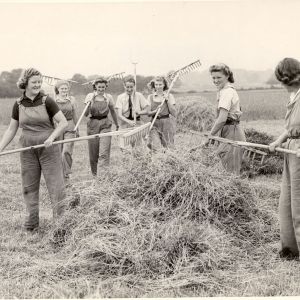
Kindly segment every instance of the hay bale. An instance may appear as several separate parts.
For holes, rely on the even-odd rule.
[[[243,169],[244,173],[248,174],[249,177],[252,177],[256,175],[279,174],[281,174],[283,170],[283,153],[277,153],[275,154],[271,154],[266,157],[263,164],[260,164],[260,158],[262,157],[257,156],[253,164],[249,161],[246,161],[243,165]],[[247,142],[262,144],[267,145],[273,142],[276,139],[272,135],[266,134],[268,133],[258,131],[252,128],[245,130],[245,133]]]
[[[182,131],[190,130],[205,131],[209,130],[212,126],[215,120],[215,110],[211,103],[209,103],[206,99],[202,98],[198,100],[189,100],[178,102],[177,107],[177,129],[179,132]]]

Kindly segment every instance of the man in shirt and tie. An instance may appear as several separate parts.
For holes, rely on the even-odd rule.
[[[135,91],[135,79],[131,76],[127,76],[124,80],[124,84],[125,92],[119,95],[117,99],[115,107],[117,111],[120,127],[121,129],[133,127],[142,123],[140,119],[140,115],[148,115],[150,107],[150,103],[146,99],[141,93]]]

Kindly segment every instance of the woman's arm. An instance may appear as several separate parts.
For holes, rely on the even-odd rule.
[[[110,111],[112,117],[117,129],[119,128],[117,115],[115,110],[114,108],[114,104],[112,98],[110,102],[109,100],[109,104],[108,104]]]
[[[222,108],[220,108],[219,113],[219,115],[213,126],[213,128],[211,130],[210,135],[215,135],[222,129],[225,124],[228,117],[228,111],[226,109]]]
[[[11,141],[12,141],[16,134],[19,126],[19,122],[17,120],[13,119],[11,119],[9,126],[5,132],[1,140],[0,145],[0,152],[2,152]]]
[[[59,111],[54,115],[53,120],[56,122],[57,126],[55,129],[44,143],[45,145],[45,147],[50,147],[56,138],[58,138],[62,134],[64,130],[68,125],[68,123],[65,117],[62,112],[63,111]]]
[[[75,125],[77,124],[79,117],[78,119],[76,108],[75,99],[73,103],[72,102],[73,116],[73,121]],[[79,138],[79,127],[77,127],[76,133]]]
[[[279,147],[282,143],[286,141],[288,137],[288,132],[286,129],[273,143],[269,144],[269,149],[272,153],[273,152],[275,151],[275,147]]]

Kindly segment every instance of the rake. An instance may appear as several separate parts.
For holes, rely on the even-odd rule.
[[[62,144],[72,142],[76,142],[80,141],[87,140],[104,137],[111,136],[119,136],[129,131],[129,129],[123,129],[125,130],[115,131],[91,135],[81,137],[77,138],[73,138],[61,140],[53,142],[53,145]],[[22,152],[30,150],[37,149],[45,147],[45,145],[44,144],[41,144],[32,146],[28,147],[20,148],[17,149],[0,152],[0,156],[4,155],[11,154],[19,152]]]
[[[120,147],[125,149],[125,148],[130,146],[141,140],[149,133],[149,129],[151,125],[151,122],[148,122],[140,126],[134,128],[120,136]]]
[[[116,73],[107,77],[106,79],[109,83],[110,80],[117,79],[123,80],[124,79],[123,74],[125,74],[125,72],[120,72],[122,73]],[[97,80],[95,79],[93,80],[92,80],[82,84],[83,85],[90,85],[95,84],[93,83]]]
[[[85,107],[77,122],[77,123],[74,128],[74,131],[76,131],[86,112],[91,102],[87,102]],[[123,80],[123,74],[126,72],[120,72],[122,73],[117,73],[112,75],[107,78],[107,81],[110,82],[111,80],[118,79]],[[81,85],[83,85],[94,84],[95,80],[94,80],[87,82]]]
[[[189,73],[197,69],[201,66],[201,64],[200,60],[196,60],[196,61],[182,68],[170,73],[167,77],[171,82],[167,91],[166,96],[163,100],[161,104],[160,104],[156,113],[153,119],[149,128],[149,131],[146,137],[147,139],[149,136],[149,134],[152,128],[165,101],[173,87],[177,79],[181,76]]]
[[[42,75],[42,77],[43,81],[47,83],[49,85],[54,86],[59,80],[63,80],[67,81],[71,83],[79,83],[76,81],[72,80],[68,80],[62,79],[55,77],[46,75]]]
[[[211,140],[216,140],[216,141],[225,143],[230,144],[234,146],[241,147],[246,150],[245,151],[242,157],[246,157],[246,156],[250,159],[253,152],[252,162],[254,159],[256,154],[260,154],[263,156],[261,162],[262,164],[263,162],[265,157],[268,153],[259,150],[254,148],[259,148],[267,150],[269,150],[269,146],[267,145],[260,144],[247,142],[239,141],[234,141],[219,137],[215,136],[212,136],[208,134],[203,134],[196,131],[190,130],[191,133],[199,135],[208,137]],[[281,153],[297,155],[297,151],[293,150],[291,150],[279,147],[276,147],[275,150],[277,152],[281,152]],[[193,150],[202,146],[198,146],[190,150]]]

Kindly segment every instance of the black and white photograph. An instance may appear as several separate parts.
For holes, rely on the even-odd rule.
[[[172,298],[193,297],[263,297],[300,296],[300,28],[299,23],[300,1],[217,0],[195,1],[39,1],[0,1],[0,284],[0,299]]]

